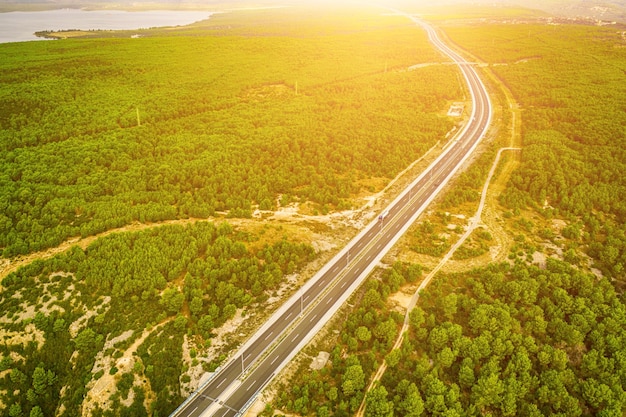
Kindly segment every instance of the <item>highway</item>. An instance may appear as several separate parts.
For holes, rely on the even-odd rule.
[[[335,312],[361,284],[387,252],[425,209],[475,149],[489,127],[492,112],[491,105],[486,89],[473,67],[439,39],[435,31],[425,23],[409,15],[395,11],[408,17],[427,31],[429,39],[440,51],[458,65],[468,85],[472,98],[472,111],[468,122],[436,160],[382,212],[389,211],[382,220],[376,219],[366,227],[277,311],[272,316],[212,377],[183,403],[171,416],[217,416],[221,417],[241,415],[272,378],[304,347]]]

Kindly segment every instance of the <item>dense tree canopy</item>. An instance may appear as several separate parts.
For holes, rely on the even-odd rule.
[[[286,201],[310,201],[323,210],[350,205],[349,201],[359,190],[358,179],[393,176],[435,144],[452,126],[452,121],[439,115],[449,100],[457,100],[463,95],[454,71],[446,67],[426,67],[407,72],[407,67],[439,58],[418,28],[399,17],[379,17],[375,23],[369,13],[360,13],[349,20],[358,30],[324,28],[310,20],[300,26],[301,32],[269,36],[241,35],[240,23],[229,33],[193,29],[192,35],[130,39],[92,39],[6,44],[0,45],[0,202],[0,250],[8,257],[54,246],[70,236],[91,235],[136,221],[150,222],[189,217],[205,218],[223,210],[233,217],[250,217],[253,208],[273,209],[280,194]],[[212,23],[234,17],[215,15]]]
[[[626,409],[626,331],[626,305],[619,282],[584,272],[578,262],[579,249],[586,249],[608,276],[623,278],[624,251],[624,161],[625,127],[623,68],[624,57],[623,38],[611,28],[505,24],[446,28],[453,40],[490,63],[500,64],[492,69],[515,94],[523,109],[523,158],[520,168],[514,173],[501,201],[514,210],[530,206],[547,217],[560,216],[568,221],[563,231],[563,261],[548,257],[543,268],[518,255],[537,251],[522,234],[516,235],[510,263],[494,264],[464,273],[440,275],[421,294],[419,306],[410,313],[410,329],[400,349],[390,351],[381,330],[386,320],[368,309],[389,305],[388,291],[376,292],[379,287],[370,280],[357,299],[342,328],[341,345],[332,352],[331,363],[314,375],[293,378],[297,386],[291,395],[281,394],[276,407],[313,416],[315,410],[296,408],[296,404],[314,404],[319,415],[352,416],[364,394],[342,390],[349,369],[360,364],[368,380],[384,357],[387,367],[381,382],[365,395],[365,416],[475,415],[514,416],[560,415],[565,416],[622,416]],[[440,256],[450,245],[427,220],[416,229],[411,250]],[[453,190],[442,199],[443,207],[477,199],[474,188]],[[534,230],[532,222],[522,218],[511,222],[519,229],[543,239],[554,238],[553,230]],[[457,181],[464,186],[484,174],[475,169]],[[482,231],[476,238],[487,243],[492,237]],[[384,273],[384,281],[395,275],[393,269]],[[460,252],[459,259],[473,254]]]
[[[6,372],[0,380],[3,401],[25,411],[40,409],[45,415],[53,414],[62,403],[68,415],[78,415],[88,382],[99,377],[92,374],[94,363],[105,342],[130,330],[134,339],[145,329],[153,331],[137,351],[142,360],[133,373],[148,378],[157,397],[153,407],[165,416],[181,402],[179,378],[182,372],[181,349],[183,335],[193,336],[201,346],[210,344],[213,330],[232,317],[238,309],[261,303],[282,283],[284,274],[295,272],[316,256],[310,246],[283,240],[262,243],[257,236],[235,229],[227,222],[217,226],[205,221],[186,226],[160,226],[140,232],[113,234],[97,240],[84,251],[77,247],[46,261],[36,261],[3,279],[0,306],[3,330],[32,334],[35,330],[41,332],[41,344],[9,342],[0,347],[0,363]],[[125,349],[115,344],[105,355],[116,357]],[[143,409],[143,389],[135,398],[136,410]],[[219,364],[220,358],[213,358],[205,366],[211,369]],[[133,374],[123,374],[119,383],[123,386]],[[37,308],[37,312],[31,319],[25,315]],[[125,409],[118,403],[113,414]]]
[[[400,410],[406,394],[396,388],[408,383],[415,384],[424,397],[427,416],[447,413],[473,415],[600,415],[621,415],[626,407],[625,385],[626,365],[622,358],[626,340],[626,307],[609,282],[581,272],[560,261],[549,260],[547,270],[521,264],[511,267],[507,264],[495,265],[467,274],[447,277],[425,292],[423,304],[412,313],[410,336],[400,351],[402,357],[398,365],[384,375],[383,385],[394,399],[396,410]],[[461,278],[467,285],[462,293],[449,293]],[[452,295],[456,308],[454,314],[449,314],[447,305]]]
[[[550,25],[489,25],[461,30],[448,27],[447,32],[458,43],[491,64],[507,64],[494,66],[493,70],[510,88],[523,109],[523,149],[521,166],[513,174],[500,201],[514,209],[531,205],[548,216],[564,216],[578,229],[578,233],[570,233],[569,237],[588,245],[588,252],[605,274],[621,278],[625,277],[626,255],[626,114],[623,107],[626,94],[623,63],[626,59],[623,37],[614,28],[567,25],[554,26]]]

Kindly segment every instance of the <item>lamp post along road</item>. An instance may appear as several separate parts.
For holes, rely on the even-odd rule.
[[[219,372],[191,395],[171,416],[240,416],[263,389],[332,316],[335,312],[362,283],[386,253],[432,201],[475,149],[489,127],[492,113],[491,104],[486,89],[472,66],[440,40],[433,28],[415,17],[395,11],[406,16],[425,29],[431,42],[445,55],[457,64],[468,85],[472,98],[472,113],[467,124],[453,137],[437,159],[394,200],[381,214],[382,218],[372,221],[281,307],[268,320],[241,348],[241,372],[232,360],[221,367]],[[249,358],[247,372],[243,358]]]

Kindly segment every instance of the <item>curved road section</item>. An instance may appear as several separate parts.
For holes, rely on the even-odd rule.
[[[425,29],[431,42],[445,55],[458,65],[468,85],[473,104],[470,120],[443,153],[373,221],[281,307],[272,316],[244,345],[171,415],[197,417],[217,416],[221,417],[242,415],[252,403],[256,397],[272,379],[312,338],[361,284],[382,258],[443,188],[477,146],[484,135],[491,121],[491,105],[486,89],[473,67],[439,39],[434,29],[419,19],[394,10],[398,13],[406,16]]]

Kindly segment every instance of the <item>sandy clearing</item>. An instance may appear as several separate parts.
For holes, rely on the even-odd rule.
[[[310,369],[315,370],[320,370],[325,366],[328,361],[330,357],[330,352],[320,351],[317,357],[313,359],[310,365]]]
[[[21,345],[25,347],[28,343],[33,342],[37,343],[37,347],[39,350],[45,341],[44,332],[36,328],[34,324],[30,322],[21,333],[0,328],[0,340],[7,346],[12,346]]]
[[[88,309],[83,305],[82,305],[76,309],[80,308],[86,313],[80,317],[70,324],[69,331],[72,338],[75,338],[79,332],[81,330],[86,326],[90,318],[95,316],[98,314],[102,314],[106,312],[110,307],[111,296],[104,296],[98,305],[92,309]]]
[[[405,313],[410,304],[411,299],[413,295],[414,290],[414,286],[402,288],[397,292],[390,295],[388,299],[391,305],[397,310],[401,313]]]
[[[54,295],[50,289],[60,285],[57,283],[43,283],[41,294],[34,303],[32,303],[25,301],[20,304],[20,311],[16,313],[10,318],[6,315],[0,317],[0,323],[15,323],[22,322],[29,319],[33,319],[39,311],[47,316],[56,311],[63,313],[66,311],[55,303],[68,300],[74,293],[75,289],[74,285],[70,284],[64,291],[61,298],[58,297],[58,291],[56,291]],[[14,294],[14,298],[22,298],[21,290]]]
[[[103,356],[106,349],[112,347],[117,343],[121,342],[128,339],[133,333],[132,329],[127,331],[105,343],[105,347],[98,355],[92,369],[92,375],[101,370],[105,371],[98,380],[91,380],[87,386],[88,391],[84,398],[82,406],[82,416],[86,417],[92,415],[95,406],[99,405],[102,410],[109,410],[111,405],[110,402],[110,397],[117,392],[116,382],[120,375],[129,372],[133,372],[133,367],[136,360],[134,355],[137,349],[151,333],[155,331],[172,318],[169,319],[150,329],[145,329],[139,337],[123,352],[122,356],[113,363],[113,358]],[[115,375],[111,375],[110,371],[114,365],[119,370]],[[145,397],[149,397],[154,394],[149,391],[147,391]]]

